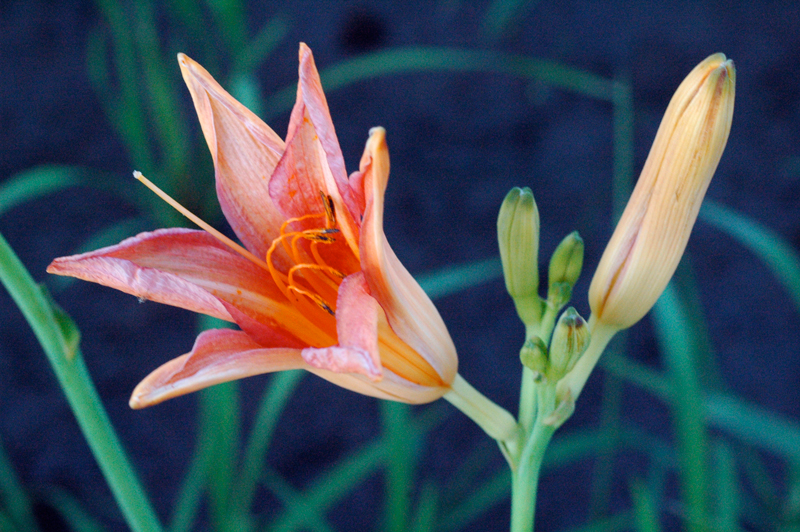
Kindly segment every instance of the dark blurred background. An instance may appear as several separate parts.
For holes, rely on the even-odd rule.
[[[279,16],[286,28],[272,52],[254,70],[259,101],[296,82],[298,41],[310,45],[320,70],[365,53],[412,44],[504,52],[555,61],[592,74],[627,81],[633,93],[635,171],[638,175],[672,92],[693,67],[712,52],[724,52],[737,66],[737,99],[731,136],[707,196],[758,221],[798,247],[800,236],[800,2],[525,2],[499,32],[486,25],[492,3],[453,0],[390,2],[294,2],[250,2],[244,8],[251,35]],[[425,71],[379,76],[327,92],[328,101],[349,170],[355,170],[370,126],[386,127],[392,164],[385,223],[388,238],[403,263],[415,275],[496,256],[495,220],[501,200],[512,185],[532,187],[542,220],[540,261],[543,265],[561,238],[576,228],[586,241],[585,269],[572,303],[588,318],[587,285],[612,229],[613,120],[611,103],[516,76],[482,72]],[[139,380],[163,362],[190,349],[196,333],[196,318],[189,312],[150,303],[90,283],[55,284],[43,271],[52,258],[73,253],[91,236],[111,224],[141,214],[136,207],[108,190],[132,186],[131,171],[138,167],[104,111],[104,103],[89,81],[86,47],[91,35],[108,31],[99,5],[89,1],[4,0],[0,6],[0,182],[42,164],[72,165],[103,172],[107,191],[79,187],[18,206],[0,216],[0,229],[36,279],[47,284],[81,329],[83,354],[103,400],[162,519],[169,514],[195,442],[197,396],[188,396],[139,412],[127,408],[128,395]],[[727,391],[797,422],[800,417],[800,314],[785,289],[754,255],[725,234],[700,221],[687,247],[721,381]],[[121,517],[33,334],[5,291],[0,292],[0,439],[25,486],[36,496],[56,486],[71,492],[111,530],[124,529]],[[299,489],[343,455],[379,434],[378,403],[309,376],[289,403],[266,461]],[[436,302],[458,348],[461,374],[489,397],[516,413],[520,370],[517,352],[524,333],[500,279],[488,273],[489,281]],[[206,65],[219,80],[231,67],[223,53],[209,59],[202,45],[219,37],[174,31],[169,14],[156,3],[154,20],[168,85],[180,95],[181,114],[190,126],[193,164],[188,183],[209,184],[210,156],[195,140],[199,129],[173,54],[181,50]],[[539,492],[537,530],[567,530],[588,521],[591,479],[599,465],[588,459],[545,472]],[[428,435],[422,451],[425,479],[450,483],[462,459],[486,439],[479,429],[447,405],[449,416]],[[328,514],[336,530],[380,530],[381,475],[374,475]],[[634,387],[624,387],[620,395],[624,419],[670,442],[673,437],[669,412],[663,404]],[[629,480],[647,469],[642,453],[620,453],[603,458],[612,465],[610,511],[630,506]],[[605,372],[594,373],[572,419],[555,436],[600,423]],[[627,335],[627,356],[657,370],[663,366],[648,317]],[[486,511],[465,530],[508,530],[508,504],[505,500]],[[246,429],[267,376],[241,382],[243,420]],[[779,490],[786,489],[787,463],[759,450]],[[44,501],[36,508],[48,531],[63,525]],[[667,530],[680,529],[679,509],[659,507]],[[277,133],[286,135],[287,109],[268,120]],[[489,447],[488,472],[504,467],[500,454]],[[268,512],[278,501],[263,493],[259,501]],[[742,521],[742,530],[761,530],[756,518]],[[667,482],[667,501],[677,498],[675,480]],[[152,219],[142,231],[160,226]]]

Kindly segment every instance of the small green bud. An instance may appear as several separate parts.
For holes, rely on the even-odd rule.
[[[507,291],[514,300],[521,320],[527,324],[538,321],[541,315],[542,304],[538,294],[539,281],[538,264],[539,230],[540,224],[538,211],[531,189],[514,187],[507,195],[500,209],[497,225],[499,248]]]
[[[554,329],[549,352],[549,365],[548,378],[555,383],[572,370],[589,345],[590,335],[587,323],[577,312],[573,307],[569,307],[560,317]]]
[[[568,285],[570,289],[567,299],[560,303],[564,304],[568,301],[571,294],[571,289],[577,281],[580,275],[582,269],[584,254],[584,243],[576,230],[565,237],[557,247],[552,256],[549,264],[548,277],[548,299],[553,300],[558,291],[564,292],[563,288],[558,287],[559,284],[564,283]]]
[[[533,336],[525,341],[520,351],[520,359],[522,364],[526,367],[537,373],[542,374],[546,372],[548,365],[548,352],[547,347],[543,340],[537,336]]]
[[[537,294],[538,288],[539,213],[532,192],[528,187],[522,188],[514,187],[507,195],[501,207],[498,219],[498,241],[507,290],[512,297],[525,297]]]
[[[561,282],[551,285],[548,294],[548,301],[555,310],[556,312],[569,302],[572,294],[572,285],[566,282]]]

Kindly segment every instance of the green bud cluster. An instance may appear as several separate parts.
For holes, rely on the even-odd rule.
[[[537,382],[543,379],[553,383],[557,382],[572,369],[588,345],[589,337],[587,324],[572,307],[555,322],[559,312],[568,302],[582,269],[585,244],[576,231],[568,235],[559,243],[550,260],[548,271],[548,296],[545,301],[538,294],[539,283],[538,262],[540,220],[537,206],[530,188],[514,187],[506,196],[499,212],[497,226],[499,247],[506,287],[515,304],[519,317],[526,326],[526,340],[520,351],[520,359],[523,365],[532,371]],[[550,347],[542,338],[550,339]]]
[[[560,317],[554,328],[549,348],[537,335],[527,339],[520,351],[520,359],[523,365],[535,372],[537,380],[543,376],[553,383],[557,382],[572,370],[589,345],[590,335],[587,322],[580,316],[574,308],[570,307]]]

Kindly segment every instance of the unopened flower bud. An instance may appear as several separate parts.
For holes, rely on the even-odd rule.
[[[538,295],[539,278],[538,273],[539,221],[538,210],[531,190],[526,187],[521,189],[515,186],[506,196],[500,210],[497,224],[499,248],[507,291],[513,297],[519,315],[523,322],[527,324],[538,320],[541,314],[541,301]]]
[[[555,382],[572,370],[589,345],[590,335],[587,323],[577,312],[574,308],[570,307],[561,315],[554,329],[549,351],[549,365],[548,378]]]
[[[525,341],[520,351],[520,359],[522,364],[529,369],[539,374],[543,374],[547,371],[548,363],[548,351],[547,347],[541,338],[534,336]]]
[[[627,328],[641,319],[652,307],[670,280],[683,253],[706,191],[723,152],[730,130],[735,94],[735,67],[723,54],[715,54],[700,63],[680,85],[669,104],[638,182],[594,275],[589,292],[589,300],[593,315],[601,323],[619,329]]]
[[[583,263],[584,251],[584,243],[578,232],[574,231],[565,237],[557,247],[550,260],[548,274],[548,299],[558,307],[565,305],[571,296],[572,290],[580,275]]]

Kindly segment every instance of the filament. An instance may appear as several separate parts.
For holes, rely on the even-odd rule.
[[[218,240],[242,256],[265,270],[271,271],[272,269],[267,263],[259,259],[249,251],[226,236],[202,220],[180,204],[144,176],[138,171],[134,171],[132,175],[146,186],[163,200],[198,226],[210,234]]]

